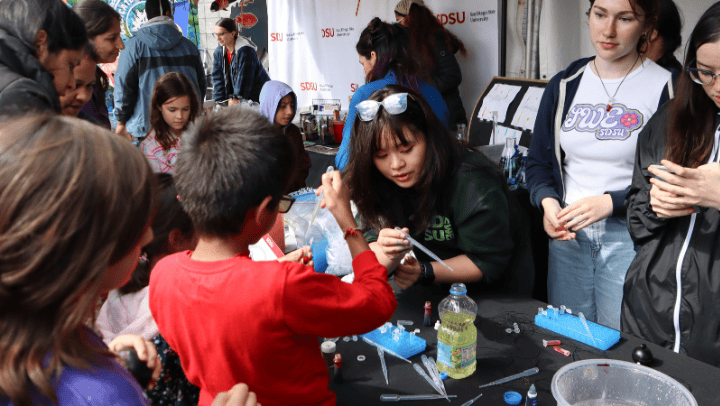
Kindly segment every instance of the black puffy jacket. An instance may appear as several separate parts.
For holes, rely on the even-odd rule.
[[[651,186],[649,180],[652,175],[646,170],[650,164],[659,164],[664,157],[664,145],[668,121],[668,104],[664,104],[654,115],[639,135],[632,184],[626,198],[628,227],[639,252],[627,272],[624,288],[621,318],[621,330],[720,368],[720,318],[717,313],[720,308],[720,211],[713,208],[695,207],[696,214],[668,219],[659,218],[651,208],[649,193]],[[716,127],[720,122],[716,119]]]
[[[455,39],[451,37],[451,45],[452,49],[448,49],[443,32],[437,32],[435,35],[435,68],[431,74],[431,83],[441,94],[446,104],[449,111],[449,128],[454,129],[458,123],[467,123],[466,113],[463,104],[459,91],[459,87],[462,81],[462,74],[459,65],[455,56],[459,49],[459,43]]]
[[[58,93],[55,89],[52,75],[47,72],[27,46],[7,31],[0,29],[0,114],[18,110],[23,112],[32,111],[53,111],[58,113],[61,111]]]

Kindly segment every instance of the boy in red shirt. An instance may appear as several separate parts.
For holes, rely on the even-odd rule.
[[[228,390],[237,382],[246,382],[264,406],[300,404],[305,405],[335,405],[335,395],[328,390],[328,370],[321,356],[317,336],[334,337],[365,333],[381,325],[391,317],[396,307],[393,291],[387,281],[387,272],[370,250],[351,213],[348,190],[337,171],[323,175],[324,203],[343,229],[353,258],[354,282],[348,285],[332,275],[316,274],[311,267],[298,263],[270,261],[254,263],[249,257],[248,246],[256,242],[273,227],[278,213],[288,211],[293,200],[282,195],[293,173],[294,153],[286,137],[274,131],[266,118],[249,108],[229,108],[199,118],[184,136],[176,167],[176,185],[183,207],[191,218],[200,237],[196,249],[169,256],[160,261],[153,270],[150,281],[150,308],[162,335],[179,356],[188,380],[201,388],[199,406],[209,406],[217,393]]]

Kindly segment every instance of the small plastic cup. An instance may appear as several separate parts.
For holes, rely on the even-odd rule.
[[[344,128],[345,121],[335,121],[333,122],[334,134],[334,142],[339,143],[343,142],[342,141],[342,136]]]

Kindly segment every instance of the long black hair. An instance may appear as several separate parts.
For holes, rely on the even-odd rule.
[[[49,53],[54,53],[64,50],[81,50],[88,40],[86,30],[83,22],[78,15],[62,2],[58,0],[14,0],[8,1],[0,0],[0,28],[8,32],[20,40],[30,49],[34,50],[37,34],[43,29],[47,34],[47,44]]]
[[[696,167],[706,162],[711,152],[714,141],[714,119],[718,111],[717,107],[707,94],[702,86],[692,81],[687,71],[683,70],[678,81],[676,96],[669,106],[669,129],[665,144],[667,159],[682,166]],[[702,15],[689,38],[684,66],[695,68],[697,63],[697,50],[704,44],[715,43],[720,40],[720,1],[713,5]]]
[[[438,197],[445,192],[460,165],[463,146],[448,133],[423,97],[410,89],[397,85],[389,85],[374,92],[367,100],[381,101],[391,94],[408,93],[406,112],[392,116],[381,107],[372,121],[364,122],[359,119],[355,120],[352,131],[350,156],[348,164],[343,173],[351,192],[352,199],[356,204],[366,227],[379,229],[398,224],[399,220],[385,204],[386,198],[403,194],[401,188],[381,174],[374,164],[373,157],[380,147],[384,137],[397,138],[403,146],[409,143],[406,130],[424,139],[426,143],[425,170],[420,176],[414,188],[419,198],[417,209],[413,217],[417,230],[423,230],[429,225]]]
[[[390,71],[395,72],[397,83],[419,92],[418,80],[420,76],[420,65],[413,56],[411,56],[409,41],[404,29],[397,24],[388,24],[375,17],[362,32],[356,47],[357,53],[367,59],[371,59],[371,52],[375,52],[377,58],[374,68],[366,77],[367,82],[375,81],[381,79]]]

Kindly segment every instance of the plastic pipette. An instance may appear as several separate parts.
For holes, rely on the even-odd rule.
[[[424,354],[420,357],[423,363],[427,369],[431,378],[437,387],[443,395],[445,395],[446,399],[449,401],[447,398],[447,394],[441,379],[439,373],[435,373],[436,369],[432,369],[434,365],[431,365],[429,360]]]
[[[378,353],[381,363],[382,370],[386,381],[386,384],[389,385],[388,372],[386,364],[384,355],[384,351],[382,348],[378,347],[377,348]]]
[[[593,343],[597,348],[597,344],[596,341],[593,336],[586,321],[586,319],[583,313],[579,311],[578,315],[587,332],[589,336],[593,342]]]
[[[447,392],[441,377],[440,376],[436,363],[433,357],[429,357],[430,368],[431,368],[433,373],[438,380],[439,384],[438,386],[440,386],[444,393],[447,395]]]
[[[417,400],[431,400],[444,398],[444,396],[432,394],[428,395],[409,395],[387,394],[383,394],[379,397],[381,401],[392,402],[404,401]],[[458,397],[455,395],[451,395],[447,396],[453,398]]]
[[[512,375],[484,385],[482,385],[478,388],[483,388],[491,386],[498,385],[518,379],[524,377],[530,376],[538,373],[540,369],[536,367],[531,369],[530,369],[518,374]]]
[[[414,369],[434,388],[437,392],[441,394],[443,398],[445,398],[450,402],[442,391],[425,372],[420,365],[416,364],[413,364]]]
[[[324,193],[321,193],[317,200],[312,212],[311,215],[304,237],[307,242],[307,237],[311,227],[318,212],[319,211],[322,199],[323,199]],[[326,173],[332,172],[335,169],[331,166],[330,166],[326,169]],[[307,244],[308,245],[312,245],[312,240]]]
[[[395,357],[412,364],[412,362],[406,358],[386,348],[385,347],[370,340],[366,337],[362,337],[363,340],[367,343],[373,346],[380,348],[386,353],[390,355]]]
[[[431,251],[422,245],[409,235],[403,231],[400,227],[395,227],[395,230],[402,231],[405,237],[412,245],[417,247],[420,249],[433,259],[439,262],[449,269],[454,272],[454,270],[436,255]]]
[[[471,405],[478,399],[482,396],[482,393],[476,397],[468,401],[462,405],[460,406],[469,406]]]
[[[447,394],[444,388],[444,384],[443,384],[438,372],[437,375],[432,367],[428,358],[425,354],[421,354],[421,361],[425,366],[428,371],[429,375],[435,383],[441,390],[442,394]]]

